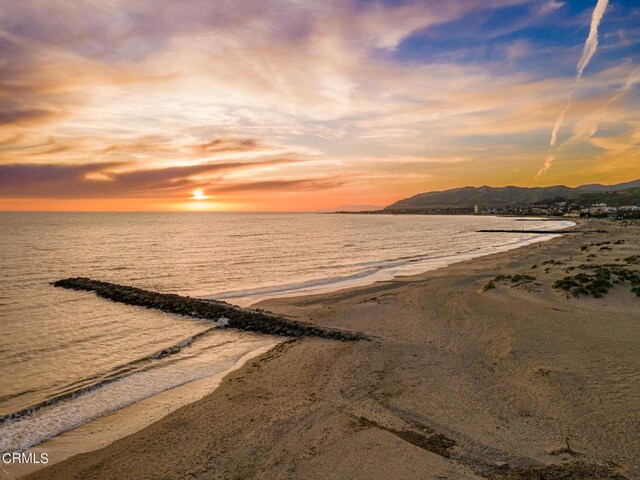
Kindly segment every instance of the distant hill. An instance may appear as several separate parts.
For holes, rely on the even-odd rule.
[[[541,203],[546,200],[555,199],[577,200],[594,203],[607,203],[615,207],[614,202],[623,202],[638,204],[637,196],[640,189],[640,180],[635,181],[614,185],[591,184],[573,188],[562,185],[546,187],[491,187],[487,186],[458,188],[449,190],[422,193],[387,206],[384,210],[418,210],[428,208],[468,208],[478,205],[490,208],[494,208]]]
[[[624,190],[631,189],[640,188],[640,180],[634,180],[636,181],[627,182],[613,185],[591,184],[584,185],[577,188],[583,191],[603,191],[607,192]]]
[[[348,212],[371,211],[375,211],[383,209],[381,206],[367,205],[360,205],[348,204],[339,206],[331,210],[334,211]]]
[[[615,207],[634,205],[640,205],[640,188],[630,188],[623,190],[588,192],[580,193],[574,200],[582,204],[606,203],[608,206]]]

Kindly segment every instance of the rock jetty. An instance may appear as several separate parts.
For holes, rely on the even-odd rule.
[[[90,291],[95,292],[97,296],[121,303],[156,309],[166,312],[214,321],[224,318],[228,327],[268,334],[293,337],[312,336],[338,340],[350,341],[366,339],[365,335],[355,332],[317,326],[260,311],[243,308],[219,301],[205,300],[174,294],[164,294],[138,288],[100,281],[84,277],[77,277],[55,281],[52,286],[81,291]]]
[[[475,232],[478,233],[520,233],[533,234],[548,235],[553,234],[555,235],[567,233],[575,233],[575,231],[559,230],[529,230],[507,229],[482,229]]]

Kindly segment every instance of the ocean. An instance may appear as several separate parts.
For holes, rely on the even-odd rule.
[[[563,220],[519,222],[516,218],[461,216],[205,213],[0,213],[0,271],[3,277],[0,292],[0,452],[19,451],[146,398],[194,382],[225,374],[242,360],[276,345],[282,338],[215,328],[207,322],[107,301],[90,294],[54,288],[49,283],[65,277],[82,276],[163,292],[220,299],[244,306],[266,298],[328,291],[421,272],[462,260],[552,238],[553,234],[476,233],[480,229],[534,229],[551,231],[574,224]]]

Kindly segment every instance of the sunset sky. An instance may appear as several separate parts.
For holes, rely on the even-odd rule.
[[[470,185],[519,186],[621,182],[640,178],[640,3],[635,0],[451,0],[395,1],[301,0],[0,0],[0,210],[321,210],[348,204],[386,205],[415,193]]]

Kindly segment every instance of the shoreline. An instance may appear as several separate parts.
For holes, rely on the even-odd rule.
[[[282,340],[272,346],[262,347],[245,354],[230,368],[216,375],[191,382],[161,392],[89,421],[25,450],[25,453],[34,453],[38,455],[43,452],[47,452],[50,462],[45,465],[41,464],[3,465],[0,471],[0,479],[7,480],[17,479],[64,461],[78,454],[95,451],[108,446],[116,441],[138,432],[150,425],[161,420],[173,412],[185,406],[198,401],[215,391],[226,376],[243,367],[248,361],[265,353],[284,341]]]
[[[255,356],[259,356],[280,345],[282,341],[268,349],[260,348],[260,353],[244,355],[233,368],[216,376],[188,383],[162,392],[90,421],[27,449],[25,452],[49,452],[50,463],[46,465],[25,465],[5,467],[5,473],[0,478],[15,479],[48,468],[78,454],[94,451],[108,446],[116,441],[134,434],[154,423],[162,421],[166,416],[185,405],[196,402],[217,388],[224,377],[243,367],[246,362]],[[514,244],[509,244],[494,248],[492,253],[459,255],[442,258],[442,262],[420,272],[379,279],[365,277],[362,284],[353,284],[340,288],[340,283],[327,285],[325,289],[295,292],[290,295],[267,297],[251,303],[249,307],[256,307],[265,302],[324,295],[358,289],[396,280],[410,281],[430,272],[447,268],[452,265],[523,248],[537,243],[548,242],[561,237],[567,229],[575,228],[581,224],[572,220],[573,225],[563,227],[547,232],[548,238],[533,237]],[[149,404],[154,412],[141,421],[135,417],[146,409]],[[176,401],[180,396],[184,396],[190,387],[196,390],[189,395],[190,401]],[[93,435],[102,428],[109,429],[108,435]],[[116,423],[121,419],[125,419],[130,423],[126,426],[120,426]]]
[[[48,452],[50,461],[47,465],[22,465],[4,466],[4,473],[0,470],[0,478],[13,479],[53,466],[75,455],[93,451],[103,448],[122,438],[129,436],[162,419],[181,407],[197,401],[215,390],[225,376],[232,373],[253,357],[263,354],[265,349],[261,348],[255,352],[244,355],[234,367],[212,377],[191,382],[153,395],[85,423],[46,440],[25,450],[26,453]],[[240,302],[244,306],[253,307],[265,302],[344,292],[377,284],[397,280],[411,280],[427,273],[443,269],[455,264],[519,249],[538,243],[550,241],[560,237],[570,229],[578,227],[579,222],[562,220],[573,224],[543,232],[549,237],[543,238],[536,236],[513,243],[491,248],[491,253],[475,252],[435,258],[436,262],[427,266],[416,266],[417,273],[411,272],[390,277],[367,276],[361,279],[362,283],[347,282],[346,286],[340,286],[340,282],[328,284],[323,288],[313,289],[309,291],[295,291],[289,295],[272,295],[246,305],[247,302]],[[121,420],[127,420],[128,426],[118,425]],[[95,435],[105,428],[109,433]],[[136,417],[140,414],[146,414],[145,418],[141,420]],[[287,340],[285,338],[266,351]],[[68,279],[60,282],[72,281],[76,279]],[[148,406],[152,411],[145,411]],[[190,387],[195,391],[189,392]]]
[[[377,283],[397,279],[409,279],[427,272],[445,268],[450,265],[480,257],[527,246],[536,243],[552,240],[568,229],[576,227],[576,222],[564,220],[553,220],[557,223],[570,223],[570,225],[561,226],[542,233],[546,235],[543,239],[536,236],[515,242],[476,251],[465,252],[461,254],[429,258],[427,266],[422,261],[410,271],[394,276],[390,276],[393,272],[381,272],[382,276],[370,275],[360,278],[361,282],[346,282],[346,286],[339,282],[332,282],[319,288],[312,288],[308,290],[294,291],[289,295],[272,294],[258,301],[265,301],[311,295],[319,295],[373,285]],[[133,403],[114,411],[93,419],[26,449],[25,453],[34,452],[38,453],[44,449],[49,448],[51,443],[68,443],[67,437],[82,436],[85,425],[100,423],[112,427],[107,418],[116,417],[126,417],[126,415],[116,415],[123,410],[135,410],[135,404],[151,404],[165,396],[169,404],[173,403],[171,392],[184,390],[188,385],[193,385],[195,389],[199,383],[206,383],[207,378],[169,389]],[[73,278],[54,282],[54,286],[61,286],[77,290],[99,290],[98,295],[117,301],[129,302],[125,300],[120,300],[120,290],[126,294],[131,288],[82,278]],[[133,417],[133,424],[140,424],[134,428],[113,429],[122,431],[122,436],[111,435],[107,438],[96,438],[90,441],[94,446],[90,448],[83,446],[79,449],[73,447],[64,450],[64,456],[59,456],[60,448],[54,447],[55,454],[50,456],[50,465],[57,463],[73,454],[98,449],[122,437],[138,431],[151,422],[149,421],[139,422]],[[150,300],[163,304],[166,308],[164,297],[172,297],[169,303],[179,301],[179,297],[156,294],[152,292],[145,292],[155,296]],[[42,467],[33,468],[9,468],[13,471],[34,471]],[[163,415],[153,414],[154,421],[159,420]],[[224,372],[229,373],[239,367],[236,366]],[[184,311],[191,311],[197,307],[190,306]],[[213,316],[228,316],[224,312]],[[59,437],[64,437],[64,441],[56,442]],[[221,375],[215,375],[212,379],[218,379]],[[154,408],[161,409],[161,405],[157,404]],[[135,300],[140,301],[140,293]],[[157,302],[154,297],[159,297]],[[100,293],[104,289],[106,293]]]
[[[531,238],[494,247],[489,247],[485,250],[464,252],[438,257],[426,257],[412,265],[405,265],[402,269],[386,268],[364,275],[358,275],[342,279],[319,279],[297,284],[280,285],[263,287],[253,290],[231,291],[213,295],[206,295],[200,298],[207,299],[229,301],[242,307],[250,307],[260,302],[283,298],[291,298],[310,295],[329,294],[333,292],[366,286],[399,278],[408,278],[447,267],[454,264],[498,253],[522,248],[535,243],[549,241],[568,232],[586,222],[580,219],[558,219],[550,220],[530,218],[526,219],[520,217],[520,221],[542,221],[571,223],[571,225],[562,226],[548,231],[537,231],[533,234],[526,231],[509,231],[509,233],[530,234]],[[505,233],[502,231],[496,230],[482,233]],[[540,238],[539,235],[548,235],[548,238]]]
[[[397,290],[424,288],[432,279],[455,277],[457,271],[464,271],[466,267],[476,270],[484,265],[506,265],[514,261],[512,257],[530,256],[541,253],[534,246],[527,246],[526,248],[511,250],[481,257],[452,265],[447,268],[428,272],[414,276],[391,280],[362,287],[357,287],[332,293],[272,300],[260,302],[260,306],[267,307],[273,311],[302,316],[311,313],[311,321],[319,319],[318,323],[349,328],[355,327],[361,320],[349,315],[344,318],[332,318],[341,310],[352,310],[356,304],[355,300],[374,293],[379,296],[372,302],[379,305],[378,299],[383,296],[392,296]],[[267,374],[259,374],[261,364],[265,367],[286,355],[288,350],[299,350],[300,341],[281,347],[276,347],[252,362],[246,364],[234,373],[228,375],[221,386],[208,396],[193,404],[188,405],[137,433],[119,440],[113,444],[99,451],[104,453],[113,450],[118,450],[122,452],[121,445],[137,441],[139,437],[146,435],[149,430],[166,429],[168,425],[175,423],[176,417],[187,415],[187,411],[195,409],[199,410],[220,401],[226,402],[225,397],[234,396],[234,388],[245,376],[258,377],[261,382],[271,383]],[[56,478],[65,478],[59,475],[68,468],[72,471],[92,463],[91,455],[84,454],[66,461],[53,467],[47,467],[46,471],[56,471]],[[345,346],[328,345],[326,341],[305,340],[304,343],[311,344],[314,355],[326,355],[325,349],[343,351]],[[557,245],[576,242],[575,235],[557,236],[551,241],[538,244],[541,249],[557,249]],[[383,339],[392,331],[383,325],[378,325],[378,331],[374,332]],[[440,428],[448,435],[454,437],[445,424],[430,423]],[[310,355],[297,351],[297,358],[303,361]],[[293,368],[287,361],[281,368]],[[239,410],[247,409],[248,405],[241,405]],[[367,333],[366,325],[361,329]],[[442,463],[438,460],[430,459],[436,463]],[[32,478],[42,478],[37,474]],[[590,232],[591,237],[598,234]]]

